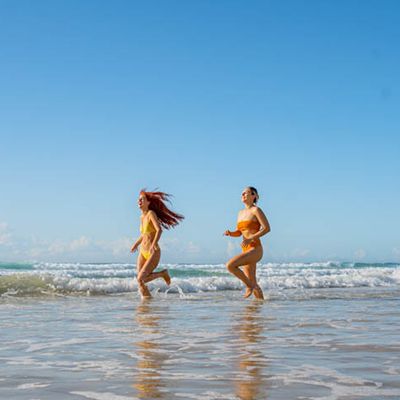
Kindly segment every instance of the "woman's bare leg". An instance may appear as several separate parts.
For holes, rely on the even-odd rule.
[[[256,298],[259,299],[264,299],[263,293],[261,287],[258,285],[256,277],[256,264],[249,264],[244,266],[243,267],[243,271],[253,285],[253,292]],[[249,289],[247,289],[246,291],[245,298],[248,293]]]
[[[139,284],[139,286],[147,289],[146,297],[151,297],[151,296],[146,285],[146,283],[158,278],[163,278],[168,285],[170,284],[170,277],[167,270],[162,271],[154,273],[154,269],[157,267],[160,260],[160,250],[150,255],[149,259],[147,259],[142,267],[139,272],[137,277]]]
[[[144,266],[142,271],[143,277],[144,282],[147,283],[155,279],[159,278],[163,278],[169,286],[170,282],[170,277],[167,269],[165,269],[161,271],[156,273],[152,272],[158,265],[160,258],[160,252],[157,252],[152,255],[147,261],[147,262]],[[154,255],[154,260],[153,258]]]
[[[251,283],[251,288],[249,287],[246,288],[246,291],[244,297],[246,298],[250,296],[252,294],[253,290],[252,288],[256,287],[255,268],[256,264],[248,264],[243,266],[243,272]]]
[[[137,261],[137,275],[139,291],[142,297],[151,297],[150,293],[146,285],[145,286],[142,281],[141,283],[138,278],[140,274],[140,273],[144,266],[146,262],[146,260],[142,255],[140,252]]]
[[[254,264],[254,265],[261,259],[262,255],[262,248],[258,247],[236,256],[229,260],[226,266],[229,272],[236,276],[238,278],[245,284],[248,289],[246,293],[245,297],[249,297],[251,294],[257,282],[252,282],[249,278],[239,267],[242,266]]]

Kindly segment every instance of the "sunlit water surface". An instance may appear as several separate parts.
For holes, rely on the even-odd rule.
[[[295,292],[263,302],[243,300],[239,291],[230,291],[184,295],[157,292],[151,301],[141,302],[136,293],[102,296],[71,296],[48,298],[9,298],[0,301],[0,399],[77,399],[111,400],[146,399],[400,399],[400,297],[398,291],[353,291],[331,290],[328,296],[320,289],[307,299],[297,297]]]

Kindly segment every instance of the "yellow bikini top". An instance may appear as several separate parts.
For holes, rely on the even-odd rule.
[[[140,230],[141,234],[147,234],[152,233],[156,231],[154,227],[152,222],[150,221],[149,221],[144,225],[140,224]]]

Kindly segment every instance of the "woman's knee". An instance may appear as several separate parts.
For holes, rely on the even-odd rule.
[[[231,261],[229,261],[226,263],[226,267],[229,272],[233,272],[236,268],[235,263]]]
[[[147,274],[141,273],[140,272],[137,276],[137,278],[139,285],[143,286],[146,282]]]

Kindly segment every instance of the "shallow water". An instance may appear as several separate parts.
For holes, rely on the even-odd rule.
[[[0,399],[104,399],[111,400],[142,399],[400,399],[400,318],[399,314],[400,296],[397,291],[383,290],[376,292],[369,288],[362,291],[335,290],[327,296],[316,291],[308,298],[297,298],[296,294],[273,298],[268,301],[243,300],[239,291],[191,294],[182,296],[169,293],[156,293],[152,300],[143,302],[133,293],[103,296],[69,296],[57,298],[8,298],[0,303]]]
[[[136,268],[135,264],[120,264],[42,263],[12,264],[0,263],[0,297],[46,295],[51,296],[81,294],[91,295],[136,292],[137,288],[135,277]],[[400,291],[400,263],[380,263],[370,264],[335,262],[314,263],[275,263],[259,264],[257,270],[259,285],[273,296],[286,297],[286,290],[297,290],[296,296],[307,298],[313,293],[310,289],[330,289],[324,292],[329,298],[331,289],[344,288],[396,288]],[[242,290],[242,285],[240,281],[227,272],[224,264],[163,264],[161,268],[168,268],[173,279],[173,283],[169,289],[161,279],[151,283],[152,288],[173,293],[193,293],[235,290]]]

